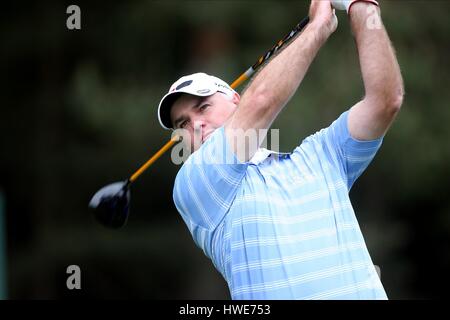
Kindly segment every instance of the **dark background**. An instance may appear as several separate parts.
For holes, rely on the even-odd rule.
[[[159,127],[155,111],[159,101],[172,82],[185,74],[201,71],[216,75],[230,83],[307,14],[309,1],[85,1],[68,2],[54,0],[31,3],[5,2],[0,11],[1,57],[1,127],[0,188],[3,194],[3,209],[0,213],[0,251],[3,240],[4,251],[0,253],[0,297],[13,299],[101,298],[180,299],[230,299],[226,283],[195,244],[172,202],[172,185],[179,166],[172,165],[169,152],[156,162],[133,186],[131,212],[127,227],[120,230],[109,230],[98,224],[87,208],[88,200],[102,186],[128,177],[169,139],[170,134]],[[450,1],[382,1],[383,19],[396,50],[404,78],[406,93],[403,108],[374,161],[352,189],[351,198],[374,263],[381,267],[383,284],[391,299],[428,299],[448,297],[450,262],[450,200],[448,194],[450,183],[450,110],[449,69]],[[291,151],[305,137],[326,126],[363,96],[363,89],[355,47],[345,13],[338,12],[339,26],[317,57],[297,94],[271,128],[280,128],[281,151]],[[82,290],[70,291],[66,288],[66,267],[79,264],[82,274]],[[81,7],[81,30],[68,30],[66,9],[71,3]]]

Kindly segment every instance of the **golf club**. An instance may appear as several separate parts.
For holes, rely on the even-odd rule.
[[[128,219],[130,202],[130,188],[132,184],[141,174],[163,154],[173,146],[176,142],[181,141],[181,137],[175,136],[168,142],[127,180],[110,184],[97,191],[90,201],[88,206],[94,210],[94,215],[100,223],[108,227],[115,228],[119,228],[125,225]],[[268,60],[282,47],[301,31],[309,23],[309,17],[305,17],[302,21],[295,26],[283,39],[279,41],[268,51],[262,56],[249,68],[234,81],[230,86],[234,89],[252,76],[256,70]]]

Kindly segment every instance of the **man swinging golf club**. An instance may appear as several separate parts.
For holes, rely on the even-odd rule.
[[[195,242],[211,260],[228,284],[232,299],[388,299],[367,249],[349,198],[349,190],[371,161],[380,147],[384,136],[400,109],[403,97],[403,85],[399,66],[385,28],[381,23],[380,9],[376,0],[328,1],[313,0],[310,6],[309,23],[301,33],[258,72],[241,97],[221,79],[201,73],[185,76],[174,83],[159,105],[158,116],[163,128],[182,129],[193,142],[197,133],[201,139],[194,151],[180,169],[176,177],[173,195],[174,201]],[[339,116],[331,125],[308,137],[289,154],[282,155],[262,148],[249,148],[235,133],[239,131],[267,129],[297,90],[316,54],[337,27],[337,20],[331,2],[335,8],[346,10],[356,42],[365,90],[364,98]],[[375,18],[380,22],[375,27],[367,21]],[[260,144],[264,137],[257,137]]]

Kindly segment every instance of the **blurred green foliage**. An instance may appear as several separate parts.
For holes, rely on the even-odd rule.
[[[308,13],[308,1],[165,1],[77,2],[82,11],[81,30],[71,31],[66,28],[66,2],[45,1],[25,6],[15,3],[6,4],[0,14],[2,101],[0,186],[4,189],[6,198],[8,241],[8,291],[14,299],[81,297],[104,298],[214,299],[229,298],[225,282],[192,240],[172,201],[172,186],[178,167],[171,164],[168,152],[133,186],[131,214],[128,226],[118,231],[108,230],[96,224],[86,204],[95,191],[108,183],[126,178],[169,139],[169,133],[160,129],[156,116],[157,104],[171,83],[184,74],[201,71],[216,75],[230,83]],[[383,283],[390,299],[448,297],[444,284],[449,282],[450,200],[446,193],[450,183],[450,112],[449,67],[450,3],[446,1],[399,1],[382,1],[383,19],[398,56],[405,82],[406,95],[403,108],[373,163],[352,189],[351,196],[374,263],[381,266]],[[326,126],[363,96],[363,89],[356,50],[346,16],[339,11],[339,28],[320,52],[296,95],[272,127],[280,128],[281,151],[290,151],[308,135]],[[66,266],[78,264],[82,271],[82,291],[72,293],[65,288]]]

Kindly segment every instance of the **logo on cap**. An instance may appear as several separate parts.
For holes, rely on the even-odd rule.
[[[176,87],[176,90],[180,90],[180,89],[190,85],[193,81],[194,80],[190,80],[186,81],[182,83]]]

